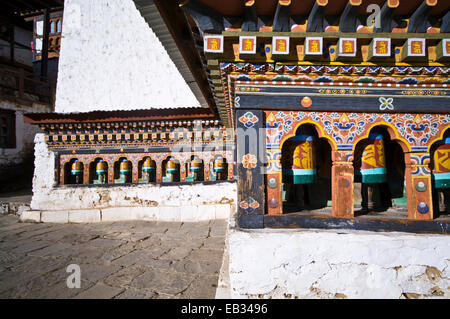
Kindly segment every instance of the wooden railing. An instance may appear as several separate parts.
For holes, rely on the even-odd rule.
[[[13,67],[2,64],[0,64],[0,95],[3,96],[13,98],[21,102],[36,102],[54,105],[55,88],[55,84],[51,82],[48,78],[35,74],[19,67]]]

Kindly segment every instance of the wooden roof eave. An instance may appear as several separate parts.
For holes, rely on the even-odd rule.
[[[49,124],[80,123],[93,123],[116,122],[170,121],[185,121],[208,120],[214,120],[215,116],[208,109],[200,108],[181,108],[179,109],[162,109],[142,110],[120,111],[97,111],[85,113],[30,113],[24,114],[24,122],[34,125]]]

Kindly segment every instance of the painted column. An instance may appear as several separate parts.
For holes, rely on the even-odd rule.
[[[109,158],[107,162],[108,166],[108,174],[107,176],[108,184],[114,184],[114,163],[115,163],[113,158]]]
[[[405,173],[406,186],[408,206],[408,218],[416,220],[429,220],[433,219],[433,211],[432,188],[431,172],[429,166],[430,157],[429,153],[405,153],[405,162],[406,166]]]
[[[281,151],[281,149],[267,149],[268,163],[266,179],[266,191],[267,195],[268,215],[277,215],[282,214],[282,207],[283,199],[282,194],[283,190],[282,185],[283,185],[282,176]]]
[[[348,151],[334,151],[332,158],[333,163],[332,166],[332,216],[342,218],[350,218],[354,217],[354,207],[353,198],[354,186],[353,182],[354,176],[353,157],[353,153]]]
[[[139,160],[137,157],[133,157],[132,161],[131,159],[132,165],[132,175],[131,182],[134,183],[138,183],[139,175]]]
[[[83,183],[84,185],[88,185],[89,183],[90,165],[89,161],[85,161],[87,162],[83,162],[84,167],[83,176]]]
[[[160,160],[156,162],[156,183],[161,183],[162,179],[163,165],[163,161],[161,158]]]
[[[204,181],[209,181],[210,179],[210,175],[209,177],[210,171],[210,167],[211,165],[210,160],[211,160],[210,158],[206,158],[206,160],[205,157],[203,158],[204,162],[203,170],[204,176]]]
[[[238,185],[238,223],[241,228],[264,228],[263,217],[265,210],[265,192],[263,164],[261,159],[265,148],[264,137],[260,136],[263,126],[263,113],[260,109],[256,111],[236,110],[237,126],[237,163]]]
[[[186,170],[186,161],[182,162],[180,159],[179,163],[180,162],[179,166],[180,168],[180,182],[184,182],[186,181],[186,177],[188,174],[188,172]]]
[[[59,186],[60,186],[64,185],[65,177],[66,179],[65,172],[65,162],[62,162],[59,154],[56,154],[57,161],[59,164],[59,170],[58,174],[59,182]]]

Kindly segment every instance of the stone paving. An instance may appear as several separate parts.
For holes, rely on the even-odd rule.
[[[116,222],[85,224],[49,224],[19,223],[17,217],[12,215],[0,215],[0,298],[166,298],[215,298],[219,274],[222,263],[227,221],[219,220],[191,223],[134,221],[130,222]],[[66,272],[69,264],[78,264],[81,270],[81,288],[68,288],[66,282],[71,273]]]

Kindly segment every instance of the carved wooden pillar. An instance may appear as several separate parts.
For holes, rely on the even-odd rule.
[[[83,183],[84,185],[88,185],[89,183],[89,165],[89,161],[85,161],[87,162],[83,162]]]
[[[139,161],[137,157],[133,157],[132,161],[131,159],[132,165],[132,175],[131,182],[134,183],[138,183],[139,175],[139,171],[138,173],[139,167]]]
[[[433,219],[433,211],[432,188],[431,172],[429,168],[429,163],[430,157],[428,153],[405,153],[405,166],[406,164],[405,174],[408,210],[408,218],[416,220],[429,220]]]
[[[107,178],[108,184],[114,184],[114,160],[109,160],[107,161],[108,165],[108,173]]]
[[[267,150],[269,159],[267,170],[266,181],[266,190],[267,196],[268,214],[270,215],[277,215],[282,214],[282,174],[282,165],[280,160],[281,156],[281,149],[271,149]]]
[[[161,160],[158,162],[156,162],[156,181],[157,183],[161,183],[162,179],[162,174],[163,170],[162,165],[163,167],[163,161]]]
[[[59,169],[60,170],[56,173],[57,175],[59,180],[59,184],[60,186],[65,184],[65,162],[61,160],[61,156],[59,155],[54,155],[57,156],[57,161]]]
[[[180,161],[180,182],[182,182],[186,181],[186,177],[187,173],[185,163],[181,163]]]
[[[50,8],[46,8],[43,12],[43,37],[42,41],[41,62],[41,76],[43,77],[47,77],[48,73],[48,45],[49,41],[50,25]]]
[[[263,165],[260,154],[265,154],[265,146],[263,132],[261,133],[264,119],[262,110],[254,110],[250,111],[242,110],[236,110],[237,128],[236,136],[237,144],[237,163],[238,185],[238,223],[241,228],[264,228],[263,217],[265,210],[265,190]]]
[[[235,163],[230,161],[231,160],[227,158],[228,168],[227,180],[232,180],[234,179]]]
[[[204,157],[203,160],[204,160],[203,171],[204,177],[204,181],[209,181],[210,179],[210,160],[212,160],[208,157]]]
[[[350,218],[354,217],[354,208],[353,197],[354,187],[353,180],[354,176],[353,157],[352,153],[347,151],[334,151],[332,158],[333,163],[332,168],[332,216],[342,218]]]

